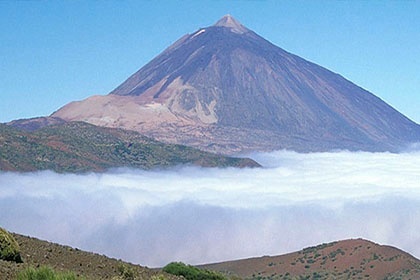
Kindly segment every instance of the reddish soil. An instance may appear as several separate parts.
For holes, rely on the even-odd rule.
[[[219,271],[229,275],[236,275],[242,278],[251,279],[414,279],[420,279],[420,261],[412,256],[394,247],[380,245],[361,239],[356,239],[330,243],[304,249],[298,252],[279,256],[255,258],[214,264],[205,265],[206,268]]]

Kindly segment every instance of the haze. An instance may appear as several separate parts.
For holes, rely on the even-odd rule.
[[[396,246],[416,256],[420,257],[420,152],[416,151],[398,154],[384,153],[346,152],[301,154],[285,151],[253,154],[252,157],[266,167],[258,169],[205,169],[185,166],[166,170],[145,171],[121,169],[102,174],[57,174],[52,172],[20,173],[0,172],[0,224],[9,230],[68,245],[149,266],[161,266],[171,261],[181,261],[193,264],[205,263],[256,256],[282,254],[325,242],[343,239],[360,237],[384,244]]]

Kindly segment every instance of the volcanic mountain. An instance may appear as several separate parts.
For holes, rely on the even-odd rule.
[[[69,103],[51,116],[73,121],[85,121],[96,125],[136,130],[147,136],[163,141],[188,145],[211,151],[230,153],[258,150],[290,149],[298,151],[322,151],[334,149],[366,150],[371,151],[387,150],[396,151],[409,142],[420,142],[420,127],[377,97],[339,75],[279,48],[245,27],[228,14],[213,25],[184,36],[135,73],[109,94],[104,96],[93,96],[82,101]]]

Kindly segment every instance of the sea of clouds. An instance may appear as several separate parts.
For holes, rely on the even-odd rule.
[[[128,169],[119,169],[100,174],[94,173],[81,175],[56,173],[48,171],[31,173],[0,172],[0,226],[12,231],[99,253],[148,266],[161,266],[171,261],[181,261],[193,264],[205,263],[264,255],[278,255],[326,242],[351,238],[364,238],[378,243],[396,246],[420,258],[420,151],[397,154],[387,153],[346,152],[301,154],[287,151],[249,155],[265,167],[256,169],[177,167],[172,169],[147,171]]]

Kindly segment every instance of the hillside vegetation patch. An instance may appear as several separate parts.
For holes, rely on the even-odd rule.
[[[163,271],[167,273],[179,276],[183,276],[185,279],[190,280],[226,280],[229,279],[219,273],[204,269],[200,269],[196,267],[189,265],[187,265],[181,262],[173,262],[166,265],[163,269]]]
[[[57,272],[51,268],[47,266],[40,266],[42,267],[35,268],[31,267],[27,268],[19,273],[17,279],[18,280],[83,280],[86,278],[77,277],[74,272]]]
[[[19,245],[15,239],[9,232],[2,228],[0,228],[0,260],[13,261],[18,263],[22,263],[22,258],[21,258]]]

